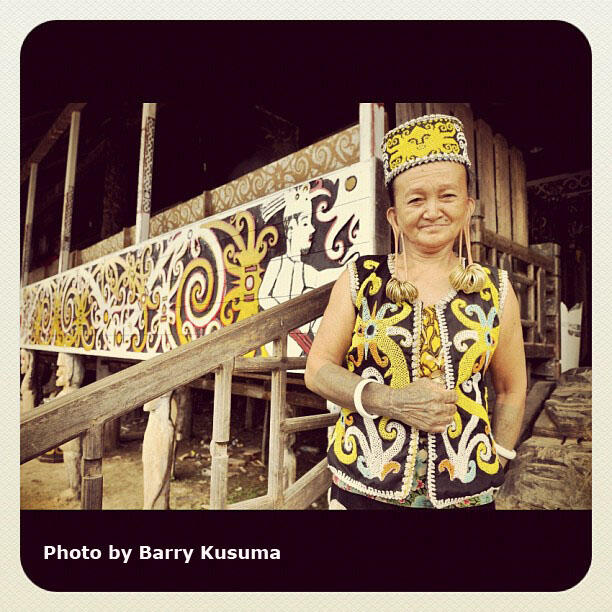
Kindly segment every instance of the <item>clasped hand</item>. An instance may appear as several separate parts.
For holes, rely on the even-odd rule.
[[[457,408],[456,404],[457,395],[455,390],[448,390],[443,386],[427,378],[420,378],[403,388],[396,388],[390,389],[390,416],[420,430],[433,433],[442,433],[452,421]]]

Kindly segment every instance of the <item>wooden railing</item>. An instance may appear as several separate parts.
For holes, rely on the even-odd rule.
[[[558,378],[560,374],[560,317],[559,313],[560,293],[560,246],[550,243],[525,247],[484,228],[481,215],[476,214],[472,221],[473,255],[476,260],[496,266],[507,271],[519,301],[529,383],[533,373],[548,378]]]
[[[272,374],[269,435],[270,445],[268,491],[265,496],[229,506],[233,508],[305,508],[329,487],[330,478],[325,459],[285,490],[284,483],[284,458],[287,436],[294,432],[329,426],[336,420],[337,415],[327,414],[286,419],[286,384],[287,370],[306,365],[304,359],[287,358],[286,353],[287,334],[292,330],[321,316],[329,299],[332,283],[186,344],[169,352],[142,362],[49,402],[43,409],[23,413],[21,420],[21,464],[79,435],[83,435],[83,470],[81,508],[99,510],[102,506],[102,439],[104,422],[118,417],[145,403],[214,371],[215,375],[213,430],[211,446],[212,465],[210,507],[214,509],[226,508],[228,453],[232,374],[236,372],[270,370]],[[242,355],[269,342],[274,342],[274,355],[270,358],[241,359]]]

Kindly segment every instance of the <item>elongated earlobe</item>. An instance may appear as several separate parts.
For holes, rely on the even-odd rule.
[[[397,265],[399,253],[398,254],[400,235],[400,231],[390,219],[389,220],[394,236],[394,248],[395,246],[394,263],[395,267],[391,277],[387,283],[385,291],[388,299],[398,305],[405,301],[412,303],[418,298],[418,290],[409,280],[400,281],[397,275]],[[407,258],[403,235],[401,235],[404,265],[404,270],[407,271]]]
[[[478,292],[482,290],[486,281],[486,273],[480,264],[473,262],[471,251],[470,224],[468,220],[462,229],[459,236],[459,256],[460,262],[451,272],[449,276],[449,281],[452,287],[457,291],[462,291],[466,293]],[[464,268],[461,261],[462,257],[462,244],[464,236],[466,244],[466,257],[469,264]]]

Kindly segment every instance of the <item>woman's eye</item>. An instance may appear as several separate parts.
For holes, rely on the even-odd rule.
[[[457,197],[456,196],[456,195],[452,193],[446,193],[448,194],[443,194],[442,197],[444,199],[448,199]]]
[[[420,198],[413,198],[408,201],[408,204],[417,204],[421,202],[423,200]]]

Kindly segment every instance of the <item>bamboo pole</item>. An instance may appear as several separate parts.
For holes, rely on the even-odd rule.
[[[137,243],[147,240],[149,236],[149,225],[151,209],[151,199],[152,179],[153,157],[154,139],[157,103],[143,103],[141,131],[141,141],[139,167],[138,189],[137,194],[137,207],[135,241]]]
[[[64,198],[58,267],[58,273],[62,273],[69,268],[69,261],[74,197],[76,166],[78,147],[78,142],[80,127],[80,111],[73,111],[71,117],[71,121],[67,159],[66,174],[64,192]]]

